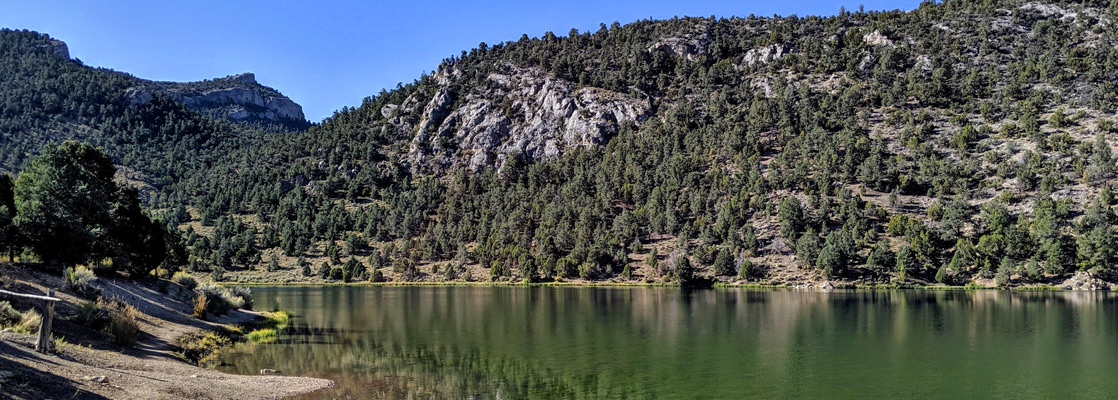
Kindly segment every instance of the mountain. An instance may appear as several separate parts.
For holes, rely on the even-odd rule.
[[[1118,4],[1103,2],[960,1],[924,4],[911,12],[843,12],[831,17],[678,18],[611,26],[487,45],[445,60],[432,75],[365,99],[359,107],[343,109],[304,134],[250,148],[183,184],[198,195],[189,201],[203,219],[189,229],[216,223],[215,235],[191,235],[200,267],[213,262],[237,279],[280,280],[384,278],[398,280],[579,280],[761,283],[796,285],[829,280],[856,285],[949,283],[987,285],[1058,284],[1065,279],[1113,279],[1115,258],[1112,139],[1118,95]],[[233,256],[248,236],[269,259],[270,273],[239,272],[258,264]]]
[[[139,81],[139,85],[131,87],[125,92],[124,96],[129,105],[147,104],[157,92],[166,95],[172,99],[215,119],[224,119],[250,125],[258,125],[264,128],[279,131],[297,131],[306,130],[310,125],[303,114],[302,107],[276,90],[258,83],[253,73],[244,73],[216,79],[190,83]]]
[[[174,177],[156,206],[186,231],[194,269],[213,270],[216,278],[265,281],[400,280],[590,281],[807,285],[1051,285],[1095,285],[1115,277],[1113,132],[1118,96],[1118,2],[954,1],[924,3],[911,12],[844,11],[829,17],[678,18],[602,26],[595,32],[550,33],[476,48],[444,60],[433,74],[364,99],[359,107],[343,109],[306,131],[251,141],[219,156],[199,146],[208,164]]]
[[[137,181],[156,186],[163,186],[179,180],[189,170],[205,165],[216,156],[268,136],[306,128],[309,124],[305,121],[300,107],[273,89],[259,85],[250,74],[194,83],[153,82],[115,71],[84,66],[80,61],[70,59],[66,43],[35,32],[0,29],[0,169],[16,171],[46,143],[74,139],[87,141],[106,148],[118,163]]]

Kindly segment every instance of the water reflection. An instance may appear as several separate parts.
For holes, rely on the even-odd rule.
[[[283,308],[297,315],[279,342],[230,358],[228,370],[246,374],[264,368],[335,379],[339,387],[307,398],[687,398],[892,397],[1003,398],[1102,397],[1118,388],[1109,373],[1118,367],[1115,295],[1108,293],[962,291],[877,291],[821,292],[734,290],[683,291],[666,288],[438,287],[301,287],[256,289],[258,309]]]

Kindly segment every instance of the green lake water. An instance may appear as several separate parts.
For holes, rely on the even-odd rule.
[[[337,386],[302,398],[476,398],[480,399],[741,398],[912,398],[979,399],[1118,398],[1118,293],[964,291],[817,291],[728,289],[515,287],[329,287],[253,287],[256,310],[285,309],[295,316],[275,343],[256,346],[228,357],[221,370],[249,375],[270,367],[288,374],[334,379]]]

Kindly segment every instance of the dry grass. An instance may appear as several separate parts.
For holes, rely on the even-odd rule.
[[[113,337],[116,344],[125,347],[130,347],[136,343],[140,331],[138,319],[140,313],[135,307],[122,301],[114,300],[106,300],[102,298],[98,302],[100,308],[107,311],[109,318],[107,330]]]

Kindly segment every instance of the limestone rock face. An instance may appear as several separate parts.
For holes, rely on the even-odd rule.
[[[650,52],[662,49],[679,57],[692,61],[699,55],[706,52],[708,47],[712,40],[709,31],[709,26],[705,24],[700,24],[691,32],[682,35],[663,38],[652,45],[647,50]]]
[[[129,88],[123,96],[130,105],[145,104],[150,101],[155,93],[162,93],[191,108],[211,114],[212,116],[236,121],[249,120],[261,120],[299,125],[305,125],[306,121],[301,106],[273,89],[257,83],[253,73],[244,73],[223,78],[200,82],[183,83],[165,82],[145,82],[145,85]]]
[[[769,46],[752,49],[747,52],[742,59],[742,63],[751,66],[756,64],[763,65],[782,58],[791,53],[792,49],[788,46],[784,44],[775,44]]]
[[[889,46],[891,47],[895,45],[892,40],[885,36],[880,32],[880,31],[876,30],[872,32],[863,36],[864,42],[870,45],[874,45]]]
[[[60,40],[51,40],[49,44],[49,49],[60,57],[68,60],[70,57],[67,44]]]
[[[500,169],[511,156],[519,156],[529,161],[557,158],[569,150],[603,144],[626,123],[640,124],[648,117],[651,107],[648,101],[623,94],[592,87],[581,87],[571,82],[548,75],[536,69],[518,67],[506,64],[498,71],[487,76],[489,84],[482,88],[471,88],[469,93],[451,93],[448,86],[441,87],[425,107],[406,159],[413,169],[426,168],[435,171],[464,166],[476,172],[491,167]],[[451,81],[453,73],[441,72],[434,78]]]

